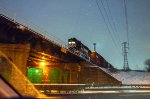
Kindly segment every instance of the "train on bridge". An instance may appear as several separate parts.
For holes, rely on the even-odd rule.
[[[92,51],[80,41],[75,38],[72,38],[68,39],[68,49],[66,49],[62,46],[61,45],[56,43],[52,40],[47,39],[46,37],[40,34],[41,32],[34,31],[34,30],[19,23],[3,15],[0,15],[0,39],[1,45],[0,50],[10,58],[11,60],[22,71],[32,83],[39,84],[43,84],[41,83],[48,84],[87,84],[108,85],[119,85],[122,83],[104,71],[97,67],[112,68],[114,67],[108,62],[99,54],[95,51]],[[90,66],[92,65],[95,64],[97,68],[91,68]],[[66,51],[61,51],[63,47]],[[89,67],[87,66],[83,66],[85,65],[89,65]],[[81,64],[84,63],[86,64]]]
[[[92,51],[80,41],[78,39],[74,38],[70,38],[69,40],[68,38],[68,50],[70,50],[70,51],[75,53],[77,55],[90,62],[104,68],[113,68],[113,66],[103,58],[100,54],[95,51]]]
[[[69,83],[69,79],[70,73],[69,73],[70,71],[66,69],[60,69],[56,67],[47,68],[46,69],[44,69],[48,71],[44,71],[43,68],[29,68],[27,72],[27,76],[31,82],[36,83],[43,83],[43,81],[43,79],[45,79],[48,81],[44,81],[44,83]],[[68,40],[68,51],[72,52],[85,60],[86,60],[91,63],[103,68],[109,69],[113,69],[113,66],[108,62],[99,54],[95,51],[92,51],[80,41],[75,38],[71,38],[69,39]]]

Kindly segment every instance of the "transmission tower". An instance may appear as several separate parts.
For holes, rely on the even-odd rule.
[[[123,69],[126,71],[130,70],[129,69],[128,58],[127,57],[129,46],[128,48],[128,43],[127,42],[123,42],[122,45],[122,49],[123,53],[124,61]]]

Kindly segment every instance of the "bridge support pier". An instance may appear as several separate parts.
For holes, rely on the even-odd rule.
[[[26,79],[27,61],[28,55],[29,57],[30,45],[28,44],[0,44],[0,73],[7,81],[15,87],[16,90],[24,94],[25,96],[26,94],[26,84],[28,80]]]

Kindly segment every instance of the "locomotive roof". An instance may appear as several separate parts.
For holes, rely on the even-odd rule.
[[[74,41],[80,43],[80,44],[91,52],[91,50],[80,41],[78,39],[74,38],[70,38],[70,39],[67,40],[70,41]]]

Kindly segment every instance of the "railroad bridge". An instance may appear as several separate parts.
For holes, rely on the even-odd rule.
[[[24,75],[28,76],[29,79],[34,83],[54,83],[81,84],[86,84],[107,85],[119,85],[122,83],[121,82],[105,72],[97,66],[78,56],[74,54],[74,53],[67,50],[67,47],[57,42],[56,43],[57,39],[47,39],[50,37],[45,37],[42,33],[32,29],[28,26],[23,25],[8,17],[2,14],[0,14],[0,48],[1,54],[3,54],[17,66],[21,71]],[[4,65],[1,60],[0,66],[0,69],[5,70],[12,72],[12,69],[8,69],[6,65],[5,68],[2,68]],[[32,74],[34,70],[37,72],[41,70],[42,71],[41,75],[33,75],[36,76],[35,79]],[[0,57],[2,61],[4,55],[0,55]],[[34,82],[33,77],[35,80]]]

